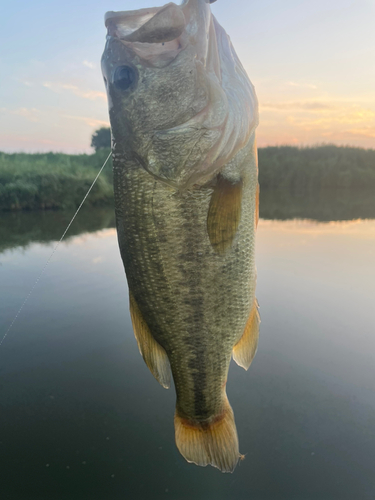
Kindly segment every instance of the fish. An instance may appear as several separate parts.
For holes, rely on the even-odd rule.
[[[247,371],[257,350],[260,320],[256,296],[255,236],[259,210],[258,164],[255,131],[259,120],[256,94],[227,34],[212,14],[209,0],[184,0],[180,5],[169,3],[159,8],[146,8],[132,11],[108,12],[105,16],[107,38],[102,60],[102,71],[107,92],[112,138],[115,208],[118,240],[129,289],[130,314],[138,347],[148,368],[163,387],[170,388],[172,373],[176,394],[176,408],[174,418],[176,446],[185,459],[200,466],[210,465],[224,472],[233,472],[240,458],[238,437],[233,412],[226,393],[226,385],[231,358]]]

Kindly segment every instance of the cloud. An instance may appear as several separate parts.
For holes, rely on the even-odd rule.
[[[374,126],[370,128],[371,127],[361,129],[353,130],[349,130],[347,131],[349,134],[361,137],[375,138],[375,124]]]
[[[265,102],[260,104],[261,108],[265,109],[280,110],[284,111],[285,110],[313,110],[311,111],[318,110],[328,110],[336,108],[333,104],[324,102],[312,101],[307,101],[305,102]]]
[[[29,108],[21,107],[16,109],[0,108],[0,112],[5,113],[9,113],[11,114],[20,116],[32,122],[39,122],[41,117],[41,111],[35,108]]]
[[[267,122],[270,119],[269,114],[273,111],[279,113],[272,118],[280,122],[279,114],[287,113],[285,119],[288,123],[302,127],[311,126],[324,126],[334,124],[362,124],[368,127],[375,118],[375,111],[366,107],[353,103],[346,103],[319,101],[288,101],[284,102],[269,102],[261,103],[261,110],[267,111]]]
[[[366,138],[371,138],[371,139],[375,138],[375,125],[357,129],[355,128],[351,129],[347,129],[340,134],[341,138],[343,136],[348,139],[359,138],[357,139]],[[337,134],[333,133],[329,134],[326,135],[335,139]]]
[[[31,87],[33,84],[30,82],[26,80],[18,79],[17,79],[19,82],[26,86]]]
[[[108,239],[106,238],[112,239],[117,237],[117,233],[116,229],[112,228],[108,228],[110,229],[103,229],[98,231],[94,233],[84,233],[83,235],[75,236],[70,239],[70,243],[78,245],[82,245],[88,243],[86,242],[95,238],[95,240],[102,239]]]
[[[40,112],[38,109],[34,108],[23,108],[23,107],[12,111],[12,113],[23,117],[33,122],[38,122],[40,119]]]
[[[87,67],[91,69],[96,69],[96,65],[93,63],[86,60],[84,60],[82,64]]]
[[[325,142],[332,142],[338,144],[349,144],[363,147],[374,148],[375,128],[375,103],[370,97],[369,102],[349,101],[334,99],[323,98],[319,99],[309,99],[260,102],[261,115],[258,133],[259,145],[263,146],[275,144],[313,144]]]
[[[369,124],[375,119],[375,112],[369,109],[363,108],[356,106],[348,106],[343,105],[324,110],[310,110],[310,114],[301,114],[287,117],[288,122],[303,127],[315,127],[317,126],[325,128],[329,127],[332,125],[342,125]]]
[[[55,92],[68,91],[79,97],[81,97],[85,99],[94,100],[100,99],[105,101],[107,100],[107,96],[105,92],[82,89],[74,85],[64,83],[52,82],[43,82],[43,86]]]
[[[91,127],[98,127],[100,126],[109,127],[110,125],[108,121],[101,120],[94,118],[78,116],[68,115],[62,115],[63,117],[68,119],[80,121],[85,123],[86,124]]]
[[[289,86],[303,88],[314,89],[314,90],[318,88],[315,84],[306,83],[300,82],[296,82],[290,81],[285,83]]]

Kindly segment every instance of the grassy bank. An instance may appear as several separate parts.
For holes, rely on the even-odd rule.
[[[62,209],[77,207],[88,190],[93,180],[109,154],[109,150],[102,150],[92,155],[70,155],[49,153],[45,154],[25,154],[21,153],[11,154],[0,153],[0,210],[11,210]],[[86,205],[107,205],[113,202],[112,173],[112,166],[110,161],[86,201]]]
[[[355,196],[375,190],[375,150],[365,150],[358,148],[327,146],[306,148],[286,147],[264,147],[259,150],[259,178],[261,186],[261,197],[270,197],[270,193],[283,191],[285,199],[307,195],[312,196],[323,191],[328,192],[350,191]],[[110,150],[102,150],[92,155],[38,154],[10,154],[0,153],[0,210],[8,210],[63,209],[77,207],[83,198],[108,154]],[[112,170],[110,161],[86,201],[86,206],[113,204]]]
[[[320,147],[300,148],[286,146],[264,148],[259,150],[259,179],[262,190],[278,190],[283,189],[296,194],[310,194],[325,190],[341,190],[345,189],[366,190],[375,188],[375,150],[367,150],[359,148],[345,147],[339,147],[330,145]]]

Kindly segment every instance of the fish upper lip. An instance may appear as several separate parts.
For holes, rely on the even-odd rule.
[[[170,5],[177,5],[172,2],[166,4],[159,7],[154,7],[125,11],[110,11],[105,14],[104,18],[106,27],[108,31],[108,34],[122,39],[125,39],[142,28],[146,24],[157,14],[166,7]]]
[[[129,21],[137,17],[147,17],[146,22],[150,19],[159,11],[164,7],[154,7],[135,10],[129,11],[109,11],[105,14],[104,18],[106,28],[110,23],[110,22],[114,20],[119,21],[123,20],[124,21],[129,20]]]
[[[162,6],[136,10],[115,12],[111,11],[105,14],[105,24],[108,31],[108,35],[117,37],[124,41],[146,43],[158,43],[167,42],[177,39],[182,33],[186,25],[186,21],[183,8],[190,0],[185,0],[180,6],[173,2],[169,2]]]
[[[170,5],[173,5],[182,9],[187,8],[191,0],[181,0],[180,4],[176,4],[175,2],[169,2],[159,7],[153,7],[134,10],[124,11],[109,11],[105,14],[104,18],[106,27],[110,26],[111,22],[116,21],[121,21],[131,20],[137,17],[145,17],[146,19],[142,24],[146,23],[150,19],[161,10],[165,8]],[[208,3],[213,3],[217,0],[204,0]]]

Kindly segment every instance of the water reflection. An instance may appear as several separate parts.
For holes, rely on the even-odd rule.
[[[358,219],[375,219],[375,197],[372,191],[368,192],[351,190],[323,190],[314,194],[308,193],[301,194],[285,190],[261,190],[260,201],[260,216],[264,219],[283,220],[299,218],[302,219],[311,219],[319,221],[334,221]]]
[[[52,241],[58,241],[64,232],[74,214],[74,211],[39,211],[25,212],[0,212],[0,253],[8,248],[21,247],[27,247],[31,242],[48,243]],[[115,221],[114,210],[111,208],[96,208],[94,209],[82,209],[69,230],[66,238],[68,239],[76,235],[87,232],[94,232],[102,229],[115,227]]]
[[[79,500],[128,499],[246,499],[374,500],[375,482],[372,465],[375,459],[375,384],[373,374],[375,345],[373,304],[375,275],[375,221],[363,221],[320,223],[312,221],[260,221],[257,238],[258,295],[262,318],[259,351],[248,373],[232,364],[228,382],[228,392],[236,417],[242,451],[247,458],[232,475],[224,475],[213,469],[192,468],[181,458],[174,444],[173,426],[174,392],[162,389],[146,368],[139,354],[129,318],[127,288],[114,229],[109,229],[72,238],[61,246],[49,269],[0,352],[0,467],[2,471],[1,491],[4,498],[15,499],[39,498]],[[0,329],[11,319],[24,292],[35,279],[35,270],[42,267],[50,253],[50,247],[33,242],[28,248],[2,252],[0,272]]]
[[[374,335],[373,303],[375,276],[375,220],[351,220],[375,217],[374,196],[358,196],[349,192],[322,193],[316,197],[299,197],[292,193],[263,191],[261,195],[261,218],[257,238],[258,295],[262,320],[259,351],[248,373],[232,365],[227,388],[236,416],[242,452],[248,454],[233,476],[222,475],[215,470],[191,468],[180,456],[174,445],[173,426],[174,394],[159,387],[140,358],[129,318],[127,287],[116,238],[113,208],[82,210],[50,266],[0,352],[0,467],[3,472],[2,493],[5,498],[40,498],[80,500],[127,498],[281,499],[372,500],[375,496],[375,482],[371,464],[375,461]],[[48,244],[61,238],[73,212],[0,213],[0,331],[4,333],[51,253]],[[314,220],[278,220],[301,218]]]
[[[324,191],[314,196],[307,194],[303,196],[283,190],[261,190],[260,209],[260,217],[268,220],[309,219],[320,221],[340,221],[358,219],[375,219],[375,198],[372,193],[361,193],[344,190],[330,191]],[[33,242],[47,243],[53,241],[59,240],[74,213],[70,211],[38,211],[34,212],[18,212],[12,213],[0,212],[0,252],[8,248],[20,246],[24,247]],[[110,208],[83,209],[70,229],[67,238],[86,232],[93,232],[101,229],[115,227],[114,209]]]

